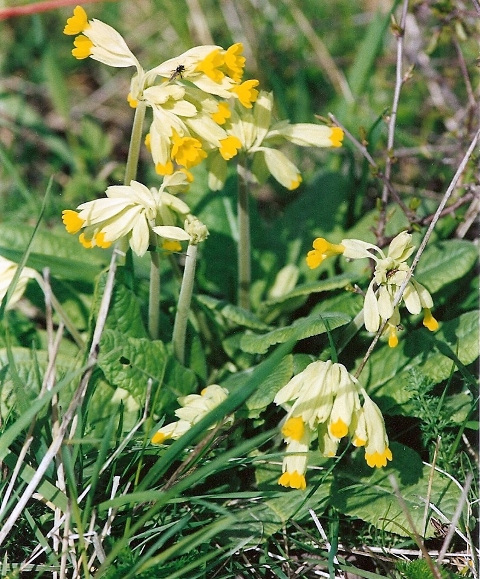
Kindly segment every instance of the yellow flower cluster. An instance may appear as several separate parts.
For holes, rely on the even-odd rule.
[[[283,463],[283,473],[278,481],[280,485],[303,490],[306,486],[305,474],[307,469],[308,453],[311,443],[318,438],[318,448],[325,457],[335,457],[340,440],[349,434],[354,446],[365,448],[365,460],[370,467],[385,467],[388,460],[392,460],[392,454],[389,448],[383,417],[378,407],[343,365],[329,361],[317,361],[308,365],[302,372],[295,376],[277,393],[274,402],[285,407],[288,411],[281,430],[287,447]],[[360,401],[360,393],[363,398],[363,406]]]
[[[157,172],[162,175],[172,175],[179,167],[186,171],[202,162],[212,150],[229,150],[232,157],[234,154],[228,144],[228,136],[217,121],[228,114],[229,103],[217,99],[236,99],[246,108],[251,108],[259,92],[255,88],[260,82],[254,79],[242,82],[245,60],[241,43],[234,44],[227,49],[212,45],[195,47],[172,59],[168,60],[148,71],[144,70],[121,35],[112,27],[96,19],[89,20],[85,10],[78,5],[64,28],[64,34],[75,36],[72,54],[78,59],[91,58],[113,67],[135,67],[136,71],[132,79],[128,101],[132,107],[136,107],[141,99],[153,110],[153,119],[146,143],[151,152]]]
[[[323,261],[329,257],[342,254],[349,259],[356,259],[369,258],[375,260],[375,267],[374,274],[366,293],[364,303],[364,319],[366,329],[371,332],[377,332],[383,321],[387,322],[386,330],[389,346],[395,348],[398,344],[397,330],[400,325],[400,315],[398,307],[393,305],[398,290],[406,278],[409,268],[405,262],[415,249],[412,243],[412,235],[404,231],[399,234],[391,241],[386,254],[378,246],[356,239],[343,239],[340,244],[333,244],[322,238],[315,239],[313,243],[313,250],[309,251],[306,258],[307,265],[312,269],[320,266]],[[433,306],[433,300],[427,289],[411,277],[403,293],[402,300],[410,314],[419,314],[423,309],[423,325],[431,331],[437,331],[439,324],[430,311]]]
[[[150,150],[157,174],[166,176],[181,168],[192,179],[189,170],[209,157],[210,184],[214,190],[224,185],[226,174],[226,162],[242,151],[255,157],[261,157],[268,170],[281,184],[290,189],[298,187],[302,180],[298,169],[280,152],[269,146],[280,138],[303,146],[326,147],[340,147],[343,136],[341,129],[306,123],[302,124],[274,123],[271,127],[272,96],[258,91],[259,80],[243,80],[245,61],[242,43],[236,43],[226,49],[213,45],[197,46],[147,71],[143,69],[123,38],[114,28],[96,19],[90,20],[82,6],[76,6],[64,29],[65,34],[75,36],[72,54],[78,59],[91,58],[113,67],[133,67],[137,70],[131,81],[130,92],[127,98],[132,107],[137,107],[140,100],[153,109],[153,118],[146,140],[146,146]],[[258,98],[259,104],[253,107]]]
[[[86,248],[98,247],[107,248],[115,241],[125,239],[136,254],[141,257],[147,250],[156,234],[166,241],[166,250],[181,249],[179,242],[190,240],[190,236],[182,227],[190,212],[188,205],[166,190],[186,183],[186,176],[181,172],[177,172],[171,176],[166,177],[160,189],[149,189],[144,185],[136,181],[131,181],[130,185],[107,187],[106,197],[81,204],[76,211],[66,209],[62,213],[62,218],[68,233],[75,234],[82,230],[79,236],[80,243]]]
[[[168,439],[176,440],[180,437],[226,399],[228,395],[228,390],[218,385],[215,384],[205,387],[199,395],[193,394],[177,398],[180,406],[175,412],[175,414],[179,420],[168,424],[160,428],[153,436],[151,440],[153,444],[162,444]],[[229,415],[227,422],[232,422],[234,417]],[[215,428],[216,424],[212,424],[209,429]]]

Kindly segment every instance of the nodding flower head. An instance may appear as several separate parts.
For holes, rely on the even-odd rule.
[[[292,378],[275,396],[274,402],[286,408],[287,414],[282,424],[281,432],[287,445],[279,484],[292,488],[305,489],[309,447],[317,437],[320,452],[327,457],[335,456],[340,440],[349,435],[356,446],[365,446],[365,459],[370,466],[385,466],[381,462],[392,459],[384,424],[379,408],[371,400],[355,378],[349,374],[344,365],[328,361],[318,361],[310,364],[301,372]],[[360,400],[360,394],[364,400],[363,407]]]
[[[313,243],[313,250],[309,251],[306,258],[307,264],[311,269],[318,267],[323,261],[329,257],[342,254],[346,259],[371,259],[375,262],[375,266],[372,279],[365,294],[364,307],[364,318],[366,330],[376,333],[383,322],[387,322],[385,331],[388,336],[389,347],[396,347],[398,343],[397,331],[400,327],[400,316],[398,308],[394,306],[396,296],[399,289],[407,278],[409,267],[406,262],[413,252],[415,247],[412,242],[412,236],[404,230],[394,238],[389,245],[386,253],[380,248],[373,244],[356,239],[343,239],[340,244],[333,244],[322,238],[315,239]],[[424,315],[423,322],[424,326],[431,331],[438,330],[438,323],[432,314],[433,300],[427,289],[412,277],[408,282],[404,290],[401,300],[411,314],[418,314],[423,310]]]
[[[194,394],[178,398],[180,406],[175,412],[175,414],[179,420],[168,424],[160,428],[153,436],[151,440],[153,444],[163,444],[166,440],[171,439],[176,440],[186,432],[226,399],[228,395],[228,391],[224,388],[218,385],[214,384],[203,389],[200,395]],[[228,416],[227,422],[233,422],[233,416]],[[209,429],[215,428],[218,424],[212,424]]]

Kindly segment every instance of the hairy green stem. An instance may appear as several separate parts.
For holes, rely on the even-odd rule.
[[[239,162],[237,166],[238,180],[237,214],[238,224],[238,290],[237,301],[238,305],[246,310],[250,309],[251,264],[250,220],[249,209],[248,171],[245,163]]]
[[[149,304],[148,313],[148,325],[150,337],[154,340],[158,339],[159,335],[160,303],[160,256],[155,247],[155,250],[150,252],[151,259],[150,268]]]
[[[124,182],[125,185],[130,185],[130,182],[136,178],[138,165],[139,156],[143,133],[143,125],[146,109],[146,101],[139,101],[137,107],[136,107],[129,148],[125,171]]]
[[[184,365],[185,359],[185,345],[187,324],[193,290],[194,279],[198,247],[197,244],[190,243],[187,250],[184,273],[179,297],[174,325],[172,341],[175,355],[180,363]]]

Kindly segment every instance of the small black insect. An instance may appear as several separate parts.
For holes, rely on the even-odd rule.
[[[169,82],[174,80],[175,78],[180,77],[180,79],[184,77],[182,75],[185,70],[185,66],[183,65],[178,65],[174,71],[172,73],[169,79]]]

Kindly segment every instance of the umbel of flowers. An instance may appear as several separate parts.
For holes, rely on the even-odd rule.
[[[181,407],[174,412],[178,420],[161,427],[153,436],[151,440],[153,444],[162,444],[167,440],[171,439],[176,440],[180,437],[226,399],[228,395],[228,390],[218,385],[214,384],[208,386],[201,391],[200,395],[196,394],[191,394],[177,399]],[[228,423],[233,421],[233,416],[227,418]],[[218,425],[214,424],[209,427],[210,431]]]
[[[358,382],[346,369],[343,365],[329,361],[317,361],[310,364],[300,373],[292,378],[275,396],[274,402],[286,408],[287,412],[281,431],[287,446],[282,468],[283,472],[277,483],[284,486],[302,490],[306,488],[305,474],[307,469],[309,448],[316,438],[320,452],[327,457],[335,457],[340,440],[348,435],[354,446],[364,447],[366,463],[371,467],[384,467],[392,457],[381,411]],[[363,397],[363,405],[359,397]]]
[[[219,124],[229,113],[229,105],[223,100],[236,99],[245,107],[251,107],[259,92],[253,88],[260,83],[256,79],[242,81],[245,59],[242,55],[243,46],[239,42],[226,49],[215,45],[197,46],[149,70],[145,71],[120,34],[112,27],[96,19],[89,20],[85,11],[81,6],[77,6],[72,17],[67,20],[63,33],[76,36],[72,53],[77,59],[91,58],[113,67],[133,67],[137,70],[132,78],[128,101],[135,109],[140,101],[153,109],[153,121],[146,141],[152,155],[156,170],[160,175],[171,175],[179,166],[187,171],[205,159],[209,151],[218,150],[229,159],[233,156],[232,139]]]
[[[25,266],[21,271],[13,291],[6,306],[7,309],[13,308],[22,296],[30,279],[39,279],[36,271]],[[17,264],[1,256],[0,257],[0,303],[2,302],[13,280],[18,268]]]
[[[229,136],[230,153],[225,149],[212,154],[209,159],[209,185],[212,190],[217,190],[223,187],[227,174],[226,161],[240,151],[244,152],[250,159],[251,175],[261,184],[270,173],[281,185],[290,190],[296,189],[302,181],[299,169],[280,151],[274,147],[287,141],[303,147],[341,147],[344,132],[336,127],[307,123],[291,124],[287,121],[276,122],[273,118],[273,94],[261,90],[255,102],[248,111],[236,101],[232,111],[222,119],[217,119]]]
[[[66,209],[62,213],[62,218],[68,232],[74,234],[80,232],[79,240],[84,247],[89,248],[96,246],[106,248],[116,241],[122,239],[127,240],[132,250],[139,256],[144,255],[150,245],[156,245],[156,236],[172,241],[187,241],[191,236],[181,227],[190,211],[188,205],[166,190],[169,188],[174,191],[187,183],[187,178],[181,171],[165,177],[160,189],[150,188],[132,179],[130,185],[111,186],[106,189],[106,197],[81,204],[76,211]]]
[[[343,239],[340,244],[333,244],[322,238],[314,239],[313,248],[308,254],[306,260],[308,266],[312,269],[318,267],[326,258],[342,254],[349,259],[356,259],[369,258],[375,261],[374,275],[365,294],[364,307],[364,317],[366,329],[371,332],[376,332],[384,321],[387,321],[388,342],[390,347],[398,346],[397,329],[400,323],[400,317],[398,306],[394,307],[395,296],[406,278],[409,268],[406,262],[415,249],[412,243],[412,236],[405,231],[398,234],[391,242],[386,253],[376,245],[356,239]],[[433,300],[428,290],[414,279],[410,278],[401,299],[411,314],[418,314],[423,311],[423,325],[431,331],[438,330],[438,323],[432,314]]]

